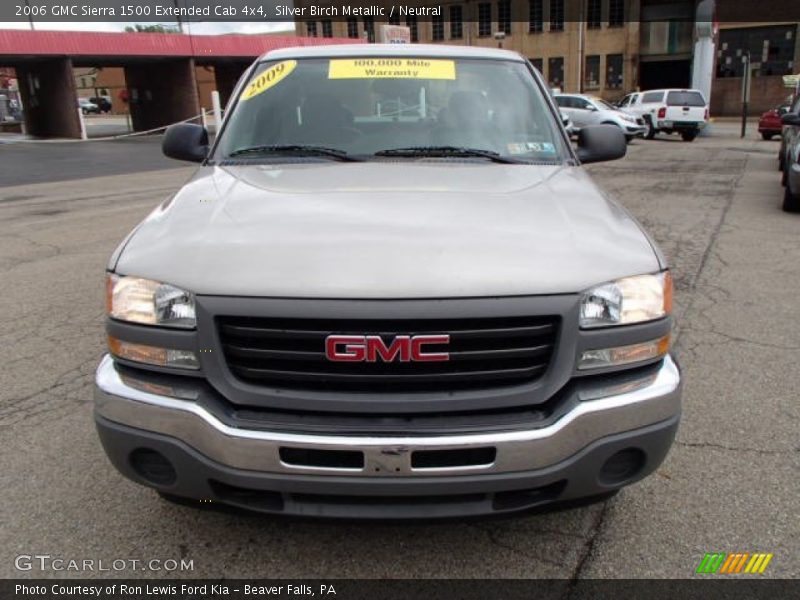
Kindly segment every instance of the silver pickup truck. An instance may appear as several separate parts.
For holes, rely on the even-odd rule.
[[[572,148],[545,82],[526,59],[508,51],[462,47],[354,45],[275,50],[255,61],[235,89],[220,133],[212,144],[202,126],[183,124],[168,129],[162,145],[167,156],[201,163],[193,178],[138,225],[111,256],[106,272],[108,349],[96,372],[95,417],[101,441],[113,465],[127,477],[177,502],[227,504],[275,514],[367,518],[427,518],[507,513],[565,501],[603,498],[656,470],[672,444],[680,417],[681,379],[670,351],[672,279],[664,258],[638,223],[594,184],[580,164],[624,157],[627,143],[618,126],[586,126]]]

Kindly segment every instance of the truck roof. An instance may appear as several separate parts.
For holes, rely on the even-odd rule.
[[[290,47],[269,51],[260,57],[258,61],[304,58],[350,57],[357,56],[371,57],[376,56],[398,56],[437,58],[475,58],[509,60],[520,62],[524,61],[521,55],[513,51],[480,47],[414,44],[339,44],[302,47]]]

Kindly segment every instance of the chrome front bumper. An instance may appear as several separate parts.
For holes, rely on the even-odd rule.
[[[374,478],[404,478],[515,473],[540,469],[556,464],[574,455],[597,440],[674,419],[680,412],[681,380],[678,367],[668,355],[657,370],[638,380],[627,379],[620,385],[605,383],[601,387],[588,381],[575,391],[571,410],[551,425],[531,429],[457,435],[411,436],[326,435],[264,431],[229,426],[194,401],[153,394],[130,386],[124,382],[110,357],[106,355],[96,371],[95,414],[98,419],[176,440],[218,464],[229,468],[284,475],[337,475]],[[458,450],[486,447],[496,448],[495,459],[489,464],[431,468],[413,468],[411,459],[414,452],[426,450]],[[314,467],[288,464],[281,460],[280,448],[357,451],[364,454],[364,468]]]

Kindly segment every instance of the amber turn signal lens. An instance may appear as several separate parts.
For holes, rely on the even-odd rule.
[[[188,369],[199,369],[199,363],[194,352],[186,350],[169,349],[124,341],[109,335],[108,340],[108,346],[112,355],[130,361],[158,366]]]
[[[668,334],[658,339],[636,344],[602,349],[588,350],[583,352],[578,363],[579,370],[619,366],[642,362],[662,357],[668,352],[670,345],[670,335]]]

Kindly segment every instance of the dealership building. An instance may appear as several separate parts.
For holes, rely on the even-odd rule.
[[[712,113],[716,115],[737,114],[741,111],[741,90],[745,56],[749,56],[753,74],[750,107],[753,114],[771,108],[790,92],[783,87],[782,76],[800,71],[799,22],[762,22],[765,11],[778,18],[798,12],[790,3],[774,0],[767,6],[753,2],[674,0],[454,0],[439,2],[425,0],[415,5],[441,7],[438,15],[346,16],[298,20],[295,34],[308,37],[338,37],[381,42],[387,25],[407,27],[410,43],[453,44],[508,48],[528,57],[554,89],[593,94],[614,101],[633,91],[667,87],[710,89]],[[295,7],[311,6],[342,5],[334,0],[295,0]],[[367,0],[354,0],[348,4],[368,9],[379,3]]]

